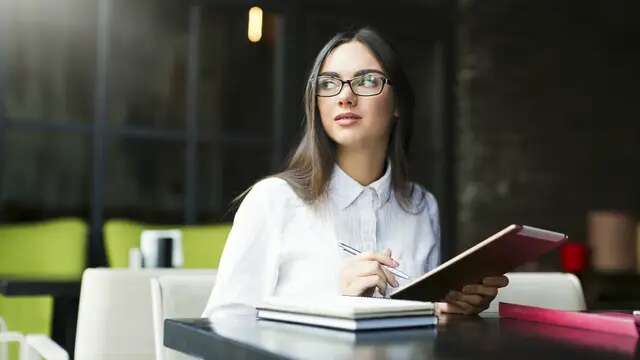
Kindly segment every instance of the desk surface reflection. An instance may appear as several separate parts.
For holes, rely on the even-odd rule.
[[[463,358],[486,359],[506,358],[529,359],[567,358],[594,359],[631,359],[637,356],[637,339],[594,332],[507,319],[456,316],[442,317],[438,326],[406,329],[351,332],[256,319],[254,314],[247,313],[222,316],[212,319],[170,319],[165,321],[165,346],[201,358],[249,359],[258,358],[327,359],[440,359]]]

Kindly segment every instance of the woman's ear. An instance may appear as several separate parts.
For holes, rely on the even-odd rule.
[[[398,109],[396,108],[393,113],[393,117],[396,119],[399,119],[400,118]]]

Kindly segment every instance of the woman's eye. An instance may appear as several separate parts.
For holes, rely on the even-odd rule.
[[[336,85],[334,81],[323,79],[324,80],[320,80],[318,83],[320,89],[332,89],[336,87]]]
[[[363,77],[360,85],[361,85],[365,87],[374,87],[378,86],[379,83],[379,79],[377,77],[373,76],[366,76],[364,77]]]

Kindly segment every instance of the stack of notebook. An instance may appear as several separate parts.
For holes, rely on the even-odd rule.
[[[299,297],[269,297],[258,309],[258,317],[262,319],[274,320],[348,330],[361,330],[426,326],[437,324],[437,318],[434,313],[434,304],[430,302],[410,301],[363,297],[335,296],[329,297],[303,298]]]

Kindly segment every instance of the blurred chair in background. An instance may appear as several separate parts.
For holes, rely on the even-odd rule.
[[[86,252],[88,228],[83,220],[76,218],[61,218],[41,222],[0,225],[0,277],[11,278],[21,278],[67,280],[74,280],[79,279],[86,265]],[[25,334],[35,333],[50,335],[53,307],[53,301],[51,297],[45,296],[27,296],[5,297],[0,295],[0,315],[6,322],[8,330]],[[17,347],[11,346],[11,358],[16,359]]]
[[[129,248],[140,248],[140,237],[143,230],[154,229],[179,229],[182,233],[182,247],[184,258],[184,268],[217,268],[227,236],[232,226],[227,223],[212,225],[182,226],[145,224],[129,220],[113,219],[106,222],[103,229],[105,249],[109,266],[116,268],[128,267]]]
[[[66,351],[47,336],[43,334],[33,334],[23,335],[22,333],[10,331],[0,331],[0,342],[7,343],[14,342],[20,347],[18,352],[20,360],[32,360],[44,358],[46,360],[68,360],[69,356]],[[0,352],[0,359],[4,360],[8,358],[6,349]]]
[[[162,299],[156,299],[159,309],[168,315],[199,317],[203,311],[215,278],[216,270],[192,269],[144,269],[136,270],[99,268],[87,270],[83,273],[75,346],[75,358],[96,360],[117,359],[156,359],[156,347],[154,329],[154,316],[152,303],[151,278],[170,276],[168,288],[162,290]],[[194,278],[193,282],[184,283],[176,281],[177,277]],[[173,297],[174,290],[185,292]]]
[[[505,275],[509,278],[509,283],[507,287],[501,289],[496,297],[482,314],[498,313],[498,302],[504,302],[525,305],[542,307],[570,311],[579,311],[586,310],[585,300],[582,287],[580,281],[575,275],[567,273],[537,273],[533,272],[529,273],[521,272],[523,273],[509,273]]]
[[[171,275],[161,276],[151,279],[151,295],[153,314],[153,322],[156,356],[156,360],[167,360],[190,359],[191,357],[168,348],[164,347],[164,320],[168,318],[197,318],[201,316],[215,283],[215,273],[207,275]]]

